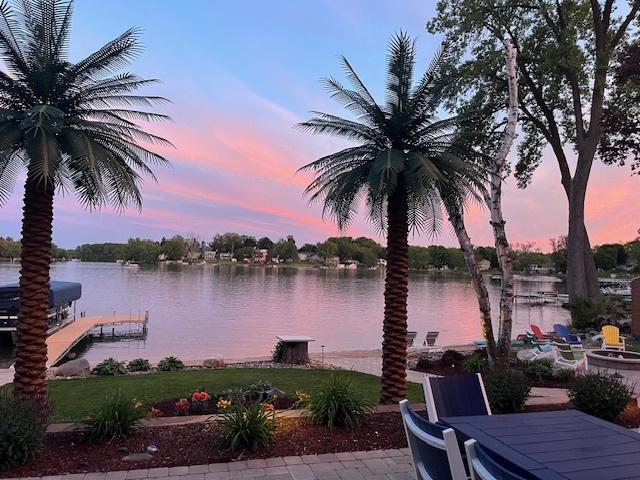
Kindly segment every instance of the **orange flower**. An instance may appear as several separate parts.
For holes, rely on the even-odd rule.
[[[224,410],[230,407],[231,405],[231,401],[227,400],[221,399],[217,402],[217,408],[221,410]]]
[[[263,409],[266,410],[271,411],[275,411],[275,408],[273,404],[269,403],[264,403],[262,406]]]
[[[153,406],[150,410],[150,415],[153,417],[159,417],[162,413],[160,410],[154,407]]]

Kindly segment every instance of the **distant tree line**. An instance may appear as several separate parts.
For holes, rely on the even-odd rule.
[[[275,241],[267,237],[257,237],[229,232],[215,235],[211,241],[205,242],[194,236],[185,237],[178,235],[158,241],[149,239],[131,238],[125,243],[104,243],[84,244],[72,249],[65,250],[53,244],[52,249],[52,258],[60,260],[75,258],[89,262],[113,262],[120,260],[141,263],[155,263],[162,259],[176,261],[202,258],[205,251],[209,250],[224,254],[229,254],[239,262],[254,258],[258,250],[267,250],[267,261],[277,258],[280,262],[289,263],[298,261],[301,256],[312,261],[325,262],[335,256],[340,262],[357,261],[361,266],[375,267],[380,259],[386,258],[386,249],[375,240],[365,237],[331,237],[315,244],[305,243],[299,249],[292,235]],[[557,273],[565,273],[567,268],[566,236],[550,239],[551,253],[542,253],[533,242],[514,244],[512,254],[514,270],[522,272],[530,271],[533,266],[553,267]],[[413,270],[458,270],[466,268],[460,248],[432,245],[427,247],[409,246],[409,268]],[[620,269],[631,271],[640,271],[640,238],[626,243],[603,244],[593,249],[596,266],[601,271]],[[21,242],[10,237],[0,237],[0,259],[19,259],[21,250]],[[486,260],[488,268],[497,270],[498,264],[495,247],[476,247],[475,252],[477,260]]]

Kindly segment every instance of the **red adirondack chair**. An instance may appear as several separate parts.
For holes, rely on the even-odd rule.
[[[538,325],[534,324],[530,324],[530,329],[531,327],[532,332],[538,341],[546,341],[551,340],[552,337],[542,332]]]

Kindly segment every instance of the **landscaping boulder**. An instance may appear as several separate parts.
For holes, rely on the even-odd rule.
[[[80,358],[65,363],[59,366],[55,372],[56,377],[89,377],[91,369],[89,362],[85,358]]]
[[[223,359],[205,359],[203,363],[203,367],[208,368],[223,368],[225,367],[225,363]]]
[[[58,369],[57,367],[51,367],[46,370],[46,378],[47,380],[51,380],[55,378],[58,375],[56,374]]]

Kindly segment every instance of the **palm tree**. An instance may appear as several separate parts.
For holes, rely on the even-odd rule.
[[[300,169],[313,171],[316,177],[306,190],[312,200],[321,200],[324,205],[323,214],[332,216],[341,230],[347,227],[360,203],[366,203],[370,218],[378,228],[387,232],[387,265],[384,296],[383,353],[381,403],[395,403],[406,397],[406,354],[408,267],[408,234],[410,229],[437,232],[442,224],[440,216],[443,192],[461,202],[477,185],[474,167],[461,159],[460,153],[467,153],[458,138],[455,118],[438,120],[433,114],[440,103],[441,69],[448,51],[444,48],[437,54],[428,69],[414,87],[415,42],[401,31],[393,37],[389,45],[385,105],[378,105],[346,58],[342,57],[342,65],[354,89],[345,88],[334,78],[322,80],[333,97],[358,117],[356,121],[314,111],[314,118],[300,124],[301,128],[315,134],[338,135],[359,144],[320,158]]]
[[[166,120],[166,116],[144,110],[165,99],[135,94],[136,89],[155,83],[129,73],[115,74],[114,71],[128,64],[140,51],[137,30],[129,30],[77,63],[71,63],[67,57],[73,0],[24,0],[12,7],[5,1],[0,2],[0,54],[6,69],[0,72],[0,201],[6,201],[20,172],[26,171],[22,228],[22,247],[20,281],[20,305],[17,327],[15,371],[15,393],[20,396],[41,396],[46,394],[45,375],[47,352],[46,347],[50,260],[54,192],[74,192],[82,205],[91,209],[110,204],[121,210],[131,203],[141,208],[140,184],[144,175],[155,179],[150,165],[167,163],[166,159],[148,149],[152,145],[171,145],[168,141],[144,131],[135,121]]]

